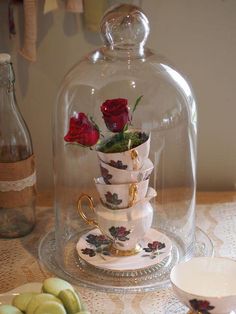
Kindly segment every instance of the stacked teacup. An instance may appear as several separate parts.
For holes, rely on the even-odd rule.
[[[139,241],[143,238],[151,226],[153,217],[153,210],[149,200],[156,196],[156,192],[153,188],[149,187],[149,178],[154,167],[152,162],[148,157],[150,149],[150,134],[147,134],[145,142],[134,148],[121,152],[109,153],[105,153],[97,149],[97,154],[99,161],[101,172],[101,177],[95,178],[95,183],[100,199],[100,203],[95,208],[99,229],[113,240],[113,253],[119,256],[124,256],[135,254],[140,251]]]

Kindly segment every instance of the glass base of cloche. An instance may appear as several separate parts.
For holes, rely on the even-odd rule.
[[[169,275],[172,268],[181,258],[181,249],[178,243],[173,238],[169,237],[172,244],[172,248],[170,254],[159,263],[153,263],[149,266],[135,269],[115,270],[101,268],[91,264],[79,255],[76,246],[78,247],[78,240],[85,234],[77,234],[72,238],[68,242],[64,259],[66,266],[62,267],[56,262],[56,253],[55,232],[50,230],[41,240],[39,248],[39,257],[41,261],[48,270],[54,274],[77,285],[102,290],[102,291],[124,293],[124,291],[129,292],[139,292],[150,291],[165,287],[169,284]],[[196,228],[194,249],[193,256],[211,256],[213,253],[213,246],[211,241],[207,235],[200,229]]]
[[[174,296],[169,299],[168,298],[168,303],[166,305],[164,314],[189,314],[190,310],[183,304]]]

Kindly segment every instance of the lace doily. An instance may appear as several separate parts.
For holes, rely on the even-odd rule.
[[[53,209],[37,208],[37,214],[38,222],[34,231],[30,234],[22,239],[8,240],[0,240],[1,257],[0,262],[0,293],[3,293],[25,283],[41,281],[46,277],[53,276],[38,262],[38,246],[43,229],[45,234],[53,225]],[[182,314],[184,309],[175,297],[170,287],[153,292],[128,294],[116,294],[101,292],[86,288],[78,287],[78,290],[87,303],[91,313],[104,314],[108,313],[119,314],[139,314],[143,313],[158,314],[170,314],[175,313]],[[197,205],[197,225],[206,232],[214,243],[215,255],[231,257],[236,260],[236,203],[226,203],[222,204]]]

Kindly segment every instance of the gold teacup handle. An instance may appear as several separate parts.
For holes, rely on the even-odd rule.
[[[92,197],[84,193],[82,193],[78,200],[78,201],[77,205],[78,211],[80,215],[85,221],[87,223],[92,226],[94,226],[100,229],[98,224],[95,220],[88,218],[86,214],[85,213],[84,209],[82,207],[82,201],[84,198],[88,200],[89,209],[91,209],[95,214],[95,209]]]
[[[102,234],[103,234],[108,238],[113,241],[113,239],[108,235],[107,234],[103,228],[94,220],[87,217],[83,208],[82,207],[82,201],[84,198],[88,200],[89,209],[96,213],[94,203],[92,197],[84,193],[82,193],[78,200],[77,207],[78,211],[80,215],[85,221],[87,223],[92,226],[94,226],[100,230]]]
[[[133,162],[133,170],[138,170],[139,168],[139,158],[138,151],[134,149],[132,149],[131,152],[131,158]]]
[[[137,184],[133,183],[132,183],[129,188],[129,196],[130,200],[128,204],[128,207],[132,207],[136,201],[138,189],[137,188]]]

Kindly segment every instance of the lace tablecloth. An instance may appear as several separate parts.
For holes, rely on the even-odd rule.
[[[53,225],[53,211],[51,208],[39,207],[37,211],[38,215],[38,222],[34,231],[29,235],[23,238],[12,240],[0,240],[0,293],[6,292],[25,283],[32,282],[40,282],[47,277],[52,276],[40,263],[38,259],[38,245],[40,241],[41,235],[46,233]],[[167,314],[166,309],[174,298],[171,288],[162,289],[154,292],[131,294],[114,294],[101,292],[94,290],[79,287],[78,289],[85,301],[87,301],[91,313],[97,313],[101,314],[112,313],[116,314],[120,313],[131,314],[148,313]],[[214,251],[216,256],[224,256],[236,259],[236,202],[228,203],[206,204],[197,205],[197,225],[208,234],[214,245]]]

